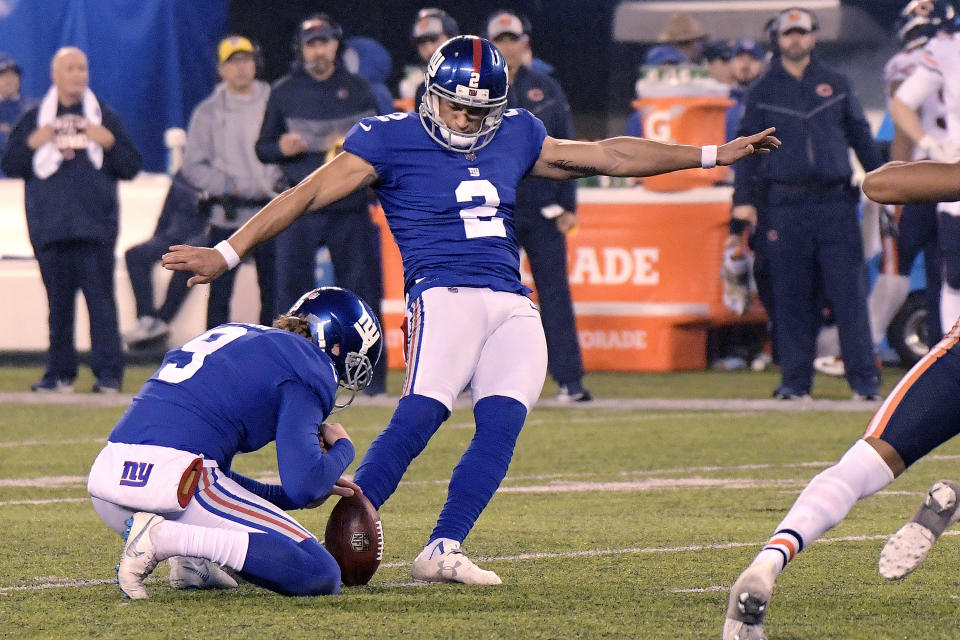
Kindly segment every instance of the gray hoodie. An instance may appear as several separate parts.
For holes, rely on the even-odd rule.
[[[270,89],[267,83],[255,80],[252,94],[239,96],[229,92],[223,83],[219,84],[210,96],[197,105],[190,120],[182,174],[197,188],[215,198],[231,196],[245,200],[268,200],[276,196],[274,189],[281,174],[277,165],[264,165],[257,157],[254,146],[258,137]],[[234,209],[235,218],[228,220],[223,206],[216,204],[211,209],[211,225],[227,228],[237,228],[248,220],[259,210],[259,206],[239,206]]]

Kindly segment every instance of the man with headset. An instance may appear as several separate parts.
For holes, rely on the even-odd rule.
[[[808,398],[812,386],[816,336],[822,321],[820,302],[825,299],[833,311],[838,326],[847,378],[856,399],[876,400],[880,381],[874,357],[866,301],[866,283],[857,208],[859,191],[851,187],[852,170],[847,150],[851,146],[866,171],[880,166],[881,157],[873,142],[868,122],[847,78],[821,63],[813,52],[818,25],[814,13],[793,7],[778,14],[770,23],[769,32],[775,55],[768,69],[747,92],[740,132],[775,126],[785,145],[781,153],[763,157],[753,156],[739,164],[736,172],[732,231],[737,234],[744,225],[756,223],[758,209],[766,220],[766,252],[770,261],[774,305],[772,309],[783,379],[773,396],[785,400]]]
[[[272,89],[256,145],[257,155],[262,162],[279,164],[288,184],[296,184],[326,162],[329,154],[336,151],[344,136],[358,119],[378,114],[376,97],[365,80],[345,71],[338,54],[343,35],[341,28],[328,14],[310,16],[299,25],[294,44],[297,56],[291,72],[277,80]],[[277,268],[277,308],[288,308],[302,292],[315,287],[313,267],[317,248],[325,244],[329,249],[337,284],[356,293],[380,316],[382,285],[378,229],[369,217],[367,192],[361,190],[304,217],[276,238]],[[384,358],[377,367],[368,394],[385,393],[386,366]]]

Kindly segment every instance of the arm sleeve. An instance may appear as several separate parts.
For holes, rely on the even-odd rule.
[[[867,172],[879,167],[882,163],[882,157],[873,139],[870,127],[862,108],[851,87],[848,86],[847,112],[846,119],[846,134],[848,143],[854,150],[860,163]]]
[[[103,109],[103,125],[111,131],[115,138],[115,145],[104,154],[104,168],[119,179],[131,179],[140,171],[142,164],[141,156],[133,141],[126,130],[117,114],[111,110]]]
[[[0,162],[0,168],[8,177],[27,179],[32,175],[32,162],[33,152],[27,144],[27,139],[35,128],[37,112],[34,108],[26,113],[19,119],[9,137]]]
[[[915,71],[901,83],[894,96],[915,110],[919,108],[927,98],[941,89],[943,85],[943,76],[938,72],[926,66],[918,66]]]
[[[183,165],[181,170],[185,178],[198,189],[213,195],[226,195],[232,191],[229,176],[224,172],[213,166],[214,145],[213,140],[212,120],[201,106],[195,109],[188,126],[187,139]]]
[[[299,508],[288,496],[281,485],[266,484],[257,481],[231,470],[226,472],[229,477],[250,492],[284,510],[291,510]]]
[[[352,443],[346,439],[338,440],[326,454],[322,450],[318,433],[326,413],[318,396],[300,383],[290,381],[281,384],[281,400],[278,418],[276,443],[279,472],[283,489],[295,505],[302,507],[325,496],[353,460],[355,451]]]
[[[256,156],[265,164],[283,162],[288,159],[281,153],[279,146],[279,139],[286,131],[286,125],[280,105],[281,93],[274,89],[269,97],[266,107],[264,117],[258,139],[255,145]]]

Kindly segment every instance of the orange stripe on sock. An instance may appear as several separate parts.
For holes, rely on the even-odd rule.
[[[922,358],[901,380],[889,395],[871,420],[863,436],[864,438],[869,437],[879,438],[886,427],[891,417],[907,392],[912,386],[934,362],[942,356],[960,340],[960,322],[953,329]]]
[[[767,544],[767,546],[781,545],[786,547],[788,549],[789,553],[788,561],[791,561],[795,556],[797,552],[796,548],[792,541],[788,539],[784,538],[775,538],[770,540]]]

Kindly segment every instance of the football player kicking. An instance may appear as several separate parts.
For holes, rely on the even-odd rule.
[[[354,446],[341,424],[323,422],[333,410],[344,407],[369,383],[382,347],[381,331],[373,312],[358,296],[339,288],[322,288],[307,293],[270,327],[237,323],[220,325],[168,352],[159,370],[147,381],[110,434],[89,475],[88,490],[99,518],[126,538],[118,569],[118,582],[124,594],[133,599],[148,598],[143,582],[161,560],[170,559],[170,584],[175,588],[236,588],[236,581],[214,563],[232,568],[249,581],[285,595],[324,595],[340,591],[340,569],[331,554],[285,510],[315,507],[330,495],[353,496],[358,487],[340,476],[354,458]],[[275,440],[280,485],[261,484],[230,469],[236,453],[255,451]]]
[[[623,137],[590,143],[554,139],[546,135],[544,125],[525,109],[506,109],[508,82],[506,61],[492,43],[473,35],[451,38],[434,53],[427,66],[426,89],[418,114],[399,113],[362,119],[347,135],[342,153],[269,204],[225,242],[211,249],[175,245],[162,261],[168,269],[194,271],[190,284],[209,282],[233,266],[257,244],[271,238],[300,216],[368,185],[376,191],[403,260],[406,298],[406,377],[401,399],[389,424],[372,443],[353,478],[378,510],[395,490],[408,466],[450,414],[457,395],[470,384],[476,428],[474,437],[451,475],[446,502],[427,545],[412,563],[414,579],[496,585],[502,581],[494,572],[480,569],[465,556],[460,546],[505,476],[525,417],[542,392],[547,356],[541,320],[521,281],[513,212],[517,183],[526,174],[561,180],[593,175],[648,176],[675,170],[731,164],[748,155],[767,152],[780,146],[771,129],[718,146],[694,147]]]
[[[731,587],[723,633],[724,640],[757,640],[766,638],[763,622],[777,576],[791,559],[846,517],[857,501],[879,492],[919,459],[960,432],[960,323],[956,325],[903,377],[872,418],[864,434],[835,464],[811,479],[761,551]],[[880,575],[888,579],[901,578],[918,566],[941,533],[960,516],[960,485],[940,480],[932,486],[916,514],[884,545],[879,564]],[[872,200],[887,204],[954,201],[960,199],[960,163],[919,162],[892,162],[866,175],[862,190]]]

